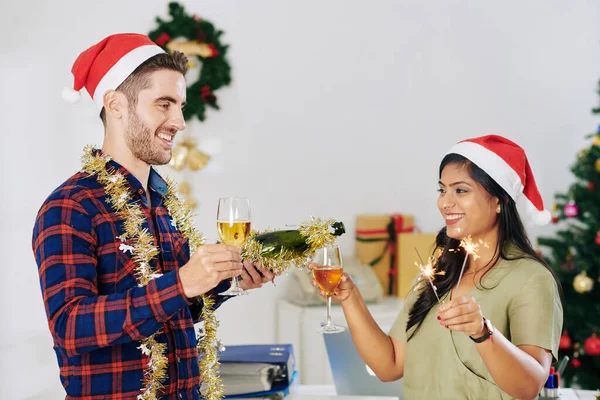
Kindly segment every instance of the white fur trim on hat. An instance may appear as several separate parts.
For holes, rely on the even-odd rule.
[[[480,145],[472,142],[460,142],[453,146],[448,152],[459,154],[465,157],[482,169],[504,189],[515,202],[523,192],[523,185],[519,176],[509,164],[503,159],[495,153]]]
[[[114,90],[122,83],[126,80],[128,76],[144,62],[155,55],[166,52],[162,48],[156,45],[145,45],[136,48],[119,59],[108,71],[102,78],[98,84],[94,92],[93,99],[97,107],[98,111],[102,111],[104,94],[109,90]]]

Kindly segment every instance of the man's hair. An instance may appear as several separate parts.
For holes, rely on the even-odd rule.
[[[158,54],[150,58],[138,66],[116,89],[125,95],[131,107],[136,105],[139,92],[144,89],[150,87],[151,83],[149,76],[152,73],[159,70],[172,70],[180,73],[185,76],[188,70],[188,62],[187,57],[181,52],[175,51],[171,54],[165,53]],[[106,124],[106,116],[104,106],[99,114],[103,124]]]

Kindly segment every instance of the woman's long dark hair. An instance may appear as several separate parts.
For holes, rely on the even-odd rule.
[[[471,178],[481,185],[490,195],[499,199],[502,211],[498,216],[498,245],[495,250],[491,263],[496,262],[499,258],[506,259],[531,258],[542,264],[551,272],[555,279],[562,300],[562,288],[554,272],[543,259],[534,250],[527,236],[514,201],[499,184],[494,181],[489,175],[476,165],[466,158],[460,155],[452,153],[445,156],[440,165],[439,172],[440,177],[445,166],[449,164],[458,164],[466,166]],[[460,251],[456,252],[451,250],[459,248],[460,241],[448,237],[444,226],[436,236],[436,248],[442,251],[436,267],[439,272],[444,271],[445,275],[436,275],[435,283],[440,299],[458,283],[461,267],[464,260],[464,252]],[[430,285],[427,285],[419,294],[416,301],[409,311],[409,316],[406,329],[409,341],[420,327],[424,319],[432,307],[437,304],[437,299]],[[523,254],[510,258],[507,251],[510,244],[516,246]],[[413,331],[409,332],[414,327]]]

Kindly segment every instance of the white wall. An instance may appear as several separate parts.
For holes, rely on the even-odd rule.
[[[286,1],[266,0],[194,1],[185,1],[188,10],[203,15],[225,31],[224,41],[231,44],[229,59],[233,67],[233,86],[218,92],[222,112],[209,112],[206,124],[192,123],[187,130],[213,152],[213,163],[204,171],[191,175],[199,202],[199,225],[213,240],[216,202],[219,196],[245,195],[251,198],[256,228],[297,223],[311,214],[342,219],[350,232],[339,241],[349,255],[353,252],[353,219],[358,212],[413,212],[421,229],[429,231],[439,228],[441,221],[435,210],[436,171],[443,152],[459,139],[493,132],[511,137],[526,148],[545,199],[549,202],[554,191],[565,189],[572,179],[567,168],[584,142],[583,135],[594,130],[599,121],[588,110],[599,103],[595,91],[599,75],[600,4],[592,1],[414,1]],[[60,88],[73,82],[69,70],[78,53],[110,33],[128,31],[149,32],[156,14],[166,16],[166,1],[45,2],[40,0],[4,3],[0,15],[0,113],[4,127],[0,158],[2,174],[0,279],[0,398],[24,398],[59,385],[30,243],[34,217],[45,196],[78,168],[80,149],[87,143],[102,144],[101,126],[91,99],[74,106],[61,103]],[[221,311],[221,335],[226,343],[273,342],[276,288],[270,287],[225,305]]]

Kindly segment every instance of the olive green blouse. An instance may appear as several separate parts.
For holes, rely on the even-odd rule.
[[[537,261],[526,258],[515,260],[500,260],[469,293],[481,307],[483,315],[491,321],[494,327],[515,345],[534,345],[551,351],[555,363],[563,321],[563,311],[556,283],[551,273]],[[404,377],[405,398],[417,400],[426,399],[511,399],[494,381],[475,347],[475,343],[464,333],[451,331],[441,326],[437,319],[436,306],[426,316],[419,329],[406,345]],[[406,324],[409,310],[417,299],[418,292],[411,290],[398,317],[388,335],[399,341],[407,342]],[[451,293],[447,293],[441,300],[448,300]]]

